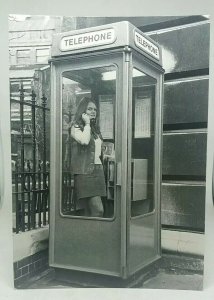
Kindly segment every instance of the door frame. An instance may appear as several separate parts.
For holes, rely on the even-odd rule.
[[[123,276],[124,264],[124,252],[123,245],[126,245],[126,222],[122,222],[123,213],[121,208],[126,206],[121,196],[126,193],[126,186],[124,183],[123,176],[121,176],[121,170],[123,170],[126,160],[122,150],[122,144],[123,128],[122,124],[123,113],[121,116],[121,105],[123,108],[123,94],[122,89],[124,81],[123,66],[123,53],[120,48],[116,52],[115,50],[103,52],[98,52],[94,54],[75,55],[60,59],[55,59],[51,61],[52,81],[52,88],[51,92],[52,96],[51,115],[51,161],[50,168],[51,172],[50,181],[50,197],[51,201],[50,210],[50,236],[49,249],[50,257],[49,262],[51,266],[86,271],[116,276]],[[62,82],[57,78],[61,78],[62,72],[70,70],[75,70],[95,68],[107,66],[111,66],[113,65],[117,65],[116,72],[117,76],[116,91],[115,124],[115,138],[116,168],[116,172],[115,176],[116,180],[115,196],[114,219],[98,218],[89,218],[94,220],[92,221],[113,222],[117,217],[118,221],[118,226],[117,230],[120,231],[120,240],[118,243],[120,254],[120,266],[117,272],[111,272],[104,270],[89,269],[80,267],[62,265],[55,262],[55,244],[56,214],[58,214],[59,207],[58,202],[61,201],[61,173],[62,161],[61,157],[62,153],[62,122],[60,100],[56,101],[58,96],[61,100],[62,94],[61,88]],[[71,219],[73,223],[75,219],[84,219],[83,217],[67,216],[61,216],[61,218]],[[60,176],[57,176],[58,169],[60,172]]]
[[[132,126],[129,126],[127,134],[128,146],[127,171],[127,217],[127,274],[130,275],[153,262],[161,256],[161,191],[162,169],[162,159],[161,161],[162,153],[162,114],[163,107],[162,103],[163,99],[163,76],[164,70],[159,66],[146,58],[134,50],[133,51],[130,59],[129,76],[130,79],[129,84],[129,94],[128,111],[131,111],[129,118],[131,125],[132,123],[132,105],[133,101],[132,96],[132,73],[133,67],[157,80],[155,91],[155,124],[154,128],[155,132],[154,149],[154,165],[155,169],[154,176],[154,207],[153,211],[133,218],[146,218],[154,214],[155,218],[154,226],[155,230],[154,238],[157,255],[151,260],[143,262],[136,267],[137,268],[131,270],[130,263],[130,230],[132,217],[131,216],[131,177],[132,133]]]

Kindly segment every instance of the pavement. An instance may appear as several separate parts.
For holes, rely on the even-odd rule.
[[[57,270],[50,268],[20,284],[17,288],[22,289],[27,289],[74,288],[76,287],[81,288],[100,288],[104,287],[113,288],[137,288],[160,289],[194,290],[203,290],[203,257],[195,257],[182,255],[168,254],[164,254],[160,260],[148,268],[137,273],[127,280],[117,279],[114,277],[106,276],[67,270]]]

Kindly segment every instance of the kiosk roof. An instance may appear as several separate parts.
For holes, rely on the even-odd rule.
[[[162,65],[161,49],[159,45],[149,37],[147,36],[131,23],[127,21],[123,21],[121,22],[113,23],[104,25],[66,32],[61,33],[54,35],[53,41],[52,54],[52,58],[77,54],[92,52],[96,51],[112,49],[124,47],[129,47],[137,51],[150,59],[160,65]]]

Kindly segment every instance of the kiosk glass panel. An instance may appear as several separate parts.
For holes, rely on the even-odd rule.
[[[132,110],[132,139],[131,162],[131,216],[133,217],[146,214],[152,212],[154,209],[154,143],[155,113],[154,115],[156,79],[150,76],[135,68],[134,67],[132,77],[132,95],[133,99]]]
[[[62,215],[67,216],[113,218],[114,214],[115,164],[114,144],[115,144],[115,125],[114,111],[116,95],[116,66],[107,66],[88,69],[69,70],[62,73],[62,170],[61,211]],[[80,140],[76,141],[76,129],[80,131],[80,136],[85,130],[85,121],[81,119],[80,126],[76,124],[79,106],[85,98],[94,102],[94,119],[90,120],[90,140],[83,143]],[[92,169],[98,166],[102,174],[94,178],[94,171],[88,171],[87,164],[92,165]],[[92,213],[93,205],[100,207],[103,211],[102,217]],[[92,202],[92,197],[95,197],[101,195],[100,199],[94,204]],[[87,178],[82,174],[87,172]],[[84,160],[85,166],[80,162]],[[101,177],[104,172],[102,180],[97,177]]]

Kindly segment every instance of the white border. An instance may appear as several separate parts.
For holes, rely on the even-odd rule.
[[[73,289],[35,290],[13,290],[12,285],[12,278],[13,274],[12,265],[12,236],[11,231],[12,225],[10,212],[11,210],[10,164],[10,160],[5,158],[5,177],[7,182],[5,182],[5,200],[0,211],[0,295],[0,299],[19,299],[23,300],[50,299],[103,299],[155,299],[173,300],[182,299],[194,300],[201,299],[213,299],[214,291],[214,261],[213,257],[214,249],[214,235],[213,231],[214,225],[214,210],[211,198],[211,179],[214,142],[214,74],[214,0],[178,0],[174,1],[170,0],[155,1],[141,0],[95,0],[89,3],[87,0],[62,0],[58,1],[46,0],[21,0],[17,1],[11,0],[6,1],[0,0],[1,43],[0,52],[1,64],[0,81],[1,85],[0,92],[1,110],[0,108],[1,129],[6,137],[9,133],[9,105],[8,101],[9,97],[8,72],[8,53],[7,30],[7,17],[8,13],[31,14],[56,15],[91,16],[137,16],[141,15],[154,16],[206,14],[211,15],[211,47],[210,56],[211,60],[210,67],[210,90],[208,146],[207,180],[206,208],[205,271],[204,292],[168,290],[124,289]],[[10,153],[10,145],[6,138],[3,145],[6,153]]]

